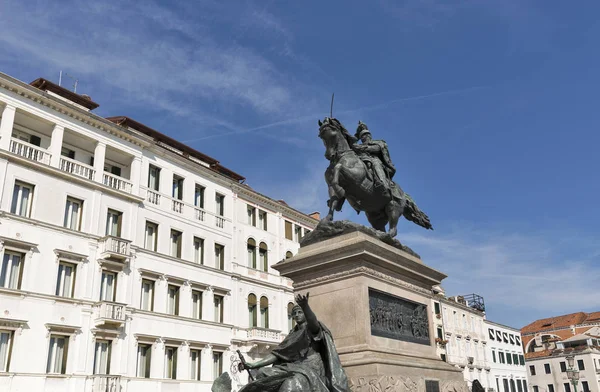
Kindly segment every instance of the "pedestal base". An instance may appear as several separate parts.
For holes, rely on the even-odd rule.
[[[469,392],[461,371],[441,360],[436,354],[432,317],[432,286],[440,284],[446,275],[427,266],[418,258],[361,232],[354,232],[303,247],[295,257],[282,261],[274,266],[281,274],[293,280],[296,292],[303,294],[310,292],[309,303],[316,315],[332,332],[339,355],[354,392]]]

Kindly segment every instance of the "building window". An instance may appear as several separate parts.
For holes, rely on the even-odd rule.
[[[220,193],[216,193],[215,199],[216,205],[215,213],[220,216],[224,216],[224,195],[218,194]]]
[[[12,331],[4,330],[0,330],[0,372],[8,372],[9,370],[11,349],[12,349]]]
[[[502,352],[498,352],[499,356],[499,362],[503,364],[506,362],[505,359],[504,353]]]
[[[302,238],[302,227],[297,225],[295,225],[294,232],[294,240],[299,243]]]
[[[533,392],[539,392],[539,390],[538,386],[535,386],[534,384],[533,388]]]
[[[567,368],[566,370],[566,362],[562,361],[561,363],[560,361],[560,366],[561,372],[564,372],[562,373],[566,372]]]
[[[148,187],[148,188],[155,191],[159,192],[160,180],[160,171],[161,169],[155,166],[151,165],[149,166]]]
[[[589,386],[587,381],[582,381],[583,392],[590,392]]]
[[[269,328],[269,309],[268,298],[263,296],[260,300],[260,315],[261,327],[264,328]]]
[[[152,280],[142,279],[141,292],[141,298],[140,307],[142,310],[153,311],[154,293],[154,288],[155,282]]]
[[[529,391],[528,390],[527,387],[527,383],[525,379],[522,379],[521,382],[522,382],[523,390],[525,392]]]
[[[554,386],[553,384],[549,384],[547,385],[548,389],[548,392],[554,392]]]
[[[438,338],[443,340],[443,332],[441,327],[437,327],[436,332],[437,332],[437,336]]]
[[[63,226],[70,229],[79,231],[81,228],[82,211],[83,201],[71,197],[67,197]]]
[[[521,354],[519,354],[519,364],[522,366],[526,365],[525,364],[525,360],[523,355]]]
[[[253,294],[249,294],[248,299],[249,326],[250,328],[255,327],[257,327],[258,316],[257,313],[257,297]]]
[[[509,343],[508,337],[508,333],[504,332],[503,335],[503,340],[505,343]]]
[[[514,345],[515,343],[514,339],[514,335],[510,334],[509,337],[510,344]]]
[[[441,355],[440,353],[440,356],[441,360],[445,362],[447,361],[446,356],[446,355],[442,353]]]
[[[116,210],[108,209],[107,216],[106,231],[106,235],[111,236],[120,237],[121,235],[122,217],[122,213]]]
[[[263,211],[259,211],[259,215],[258,213],[259,219],[259,228],[266,231],[267,229],[267,212]]]
[[[200,291],[196,290],[192,290],[192,317],[196,319],[202,319],[202,297],[203,293]]]
[[[261,242],[259,246],[259,262],[258,269],[265,272],[268,272],[268,251],[266,243],[262,242]]]
[[[256,226],[256,208],[249,205],[247,207],[247,224],[252,226]]]
[[[3,258],[2,267],[0,271],[0,287],[15,289],[20,289],[21,286],[24,254],[11,251],[5,251]]]
[[[492,358],[494,363],[498,362],[496,360],[496,353],[493,349],[492,351]]]
[[[164,377],[170,379],[176,379],[177,357],[177,347],[165,347],[165,364]]]
[[[168,285],[168,290],[167,309],[167,313],[173,315],[179,315],[179,286],[172,285]]]
[[[500,379],[496,378],[496,386],[497,392],[501,392],[500,389],[499,384],[499,380]]]
[[[537,375],[536,374],[535,367],[534,365],[530,365],[529,367],[530,371],[530,374],[533,376]]]
[[[514,379],[511,379],[510,382],[511,392],[517,392],[515,387],[515,383]]]
[[[577,364],[580,371],[586,370],[585,369],[584,361],[582,359],[578,359],[580,360],[577,360]]]
[[[286,220],[285,223],[285,238],[291,241],[292,239],[293,241],[293,227],[292,223]]]
[[[569,383],[565,383],[563,384],[564,386],[564,392],[571,392],[570,384]]]
[[[507,379],[503,379],[503,382],[504,392],[510,392],[508,380]]]
[[[213,378],[215,379],[220,376],[223,371],[222,361],[223,353],[221,352],[213,352]]]
[[[250,238],[247,242],[247,257],[248,267],[251,268],[256,269],[256,243],[254,239]]]
[[[183,187],[184,179],[181,177],[174,175],[173,177],[172,192],[172,196],[174,199],[181,200],[183,199]]]
[[[295,321],[292,316],[292,311],[294,307],[294,303],[289,302],[287,307],[287,311],[288,329],[290,331],[294,328],[295,324]]]
[[[148,344],[138,344],[137,370],[137,377],[150,378],[151,360],[152,346]]]
[[[287,259],[291,258],[292,256],[293,258],[293,253],[291,251],[287,251],[285,257]]]
[[[224,315],[223,308],[223,296],[218,295],[214,295],[214,321],[219,323],[223,323],[223,313]]]
[[[204,265],[204,239],[196,237],[194,237],[194,262],[200,264]]]
[[[434,302],[434,310],[435,314],[439,314],[441,313],[440,308],[440,304],[438,302]]]
[[[100,301],[104,301],[113,302],[115,301],[116,293],[116,283],[117,277],[115,273],[103,270],[102,273],[101,284]]]
[[[158,228],[158,224],[151,222],[147,221],[146,225],[145,246],[144,244],[145,249],[152,251],[157,251],[157,242]]]
[[[182,252],[182,232],[175,230],[171,230],[171,246],[170,253],[172,257],[181,258]]]
[[[545,373],[547,374],[551,374],[551,371],[550,364],[544,364]]]
[[[66,374],[66,369],[67,359],[69,338],[68,336],[54,335],[50,335],[50,342],[48,354],[47,369],[47,373],[56,374]]]
[[[519,359],[517,354],[515,353],[513,353],[512,356],[512,360],[513,364],[518,365],[519,363]]]
[[[523,392],[522,383],[521,385],[521,380],[517,379],[516,381],[517,387],[518,392]]]
[[[21,216],[30,217],[32,201],[33,197],[34,185],[33,185],[18,181],[15,182],[11,207],[11,213],[16,214]]]
[[[190,371],[190,379],[193,380],[199,381],[201,378],[201,351],[199,350],[190,350],[190,362],[191,366]]]
[[[105,375],[110,373],[110,369],[111,345],[112,342],[107,340],[96,340],[95,348],[94,367],[94,374],[98,374]]]
[[[57,283],[55,293],[55,295],[64,297],[73,298],[74,290],[75,274],[75,270],[76,266],[73,264],[64,262],[60,262],[58,270]]]
[[[225,253],[223,245],[215,244],[214,251],[215,249],[215,268],[217,268],[221,270],[225,270],[224,265],[224,257]]]
[[[198,208],[204,209],[204,199],[205,187],[196,184],[195,187],[194,202],[194,206]]]

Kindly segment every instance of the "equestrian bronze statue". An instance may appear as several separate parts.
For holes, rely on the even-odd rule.
[[[385,232],[385,228],[388,224],[388,234],[393,238],[397,233],[397,223],[401,216],[427,229],[433,229],[428,216],[420,210],[410,196],[401,189],[393,180],[396,170],[391,160],[386,142],[382,140],[373,140],[366,124],[359,122],[356,133],[353,137],[336,118],[325,118],[324,122],[319,120],[319,136],[323,141],[326,149],[325,157],[331,162],[324,175],[329,188],[328,213],[324,221],[333,221],[334,211],[340,211],[346,199],[356,212],[364,211],[368,220],[374,229]],[[363,144],[358,143],[359,138]]]

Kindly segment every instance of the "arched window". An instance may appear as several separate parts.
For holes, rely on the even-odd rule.
[[[248,297],[248,301],[249,321],[249,327],[257,327],[257,299],[255,295],[251,293]]]
[[[265,328],[269,328],[269,306],[267,297],[261,297],[260,300],[260,307],[261,323],[261,327]]]
[[[287,251],[285,257],[286,259],[290,259],[289,258],[293,257],[293,255],[291,251]]]
[[[288,329],[291,330],[295,325],[296,324],[294,319],[292,317],[292,310],[294,306],[294,303],[289,302],[287,307]]]
[[[248,263],[248,267],[251,268],[256,269],[256,243],[254,239],[250,238],[247,242]]]
[[[262,242],[261,242],[259,246],[259,264],[258,268],[262,271],[268,272],[268,249],[266,243]]]

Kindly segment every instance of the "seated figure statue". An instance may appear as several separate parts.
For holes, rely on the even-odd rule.
[[[297,305],[292,309],[292,316],[296,322],[296,326],[292,329],[284,340],[265,358],[253,363],[240,364],[240,370],[247,369],[259,369],[255,380],[242,387],[239,392],[349,392],[348,381],[335,348],[331,333],[323,324],[319,322],[308,304],[309,293],[305,296],[296,296]],[[213,385],[213,392],[221,392],[223,389],[215,389],[217,379]]]

